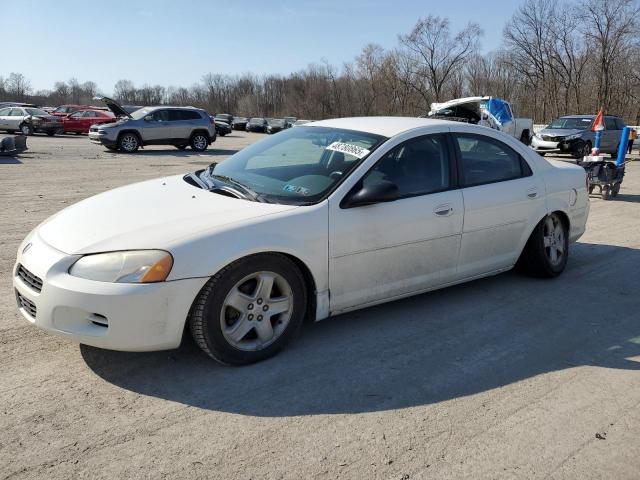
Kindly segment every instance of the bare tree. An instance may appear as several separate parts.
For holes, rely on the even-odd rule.
[[[19,73],[11,72],[9,76],[5,82],[5,88],[8,96],[14,100],[18,101],[22,101],[26,100],[27,95],[31,92],[31,85],[30,83],[23,74]]]

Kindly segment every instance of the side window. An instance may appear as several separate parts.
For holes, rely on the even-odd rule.
[[[615,118],[616,126],[618,130],[620,130],[624,129],[626,125],[625,125],[624,121],[620,118]]]
[[[605,117],[604,122],[605,120],[605,129],[608,130],[616,130],[617,128],[616,122],[615,122],[614,118],[610,117]]]
[[[70,113],[69,118],[76,120],[83,116],[83,113],[81,112],[75,112],[71,114]]]
[[[9,108],[3,108],[5,109],[0,109],[0,116],[8,116],[10,112],[11,109]]]
[[[446,190],[451,186],[450,161],[447,143],[445,135],[429,135],[408,141],[396,147],[382,157],[363,179],[363,184],[376,183],[383,180],[392,182],[398,186],[401,197],[425,194]]]
[[[196,111],[190,110],[182,110],[180,113],[183,120],[200,120],[201,118],[200,114]]]
[[[530,168],[518,153],[500,141],[480,135],[464,134],[454,134],[455,144],[458,149],[462,172],[462,186],[469,186],[477,185],[509,180],[531,175],[532,173]]]
[[[21,117],[26,115],[22,110],[22,109],[17,108],[13,108],[11,111],[10,116],[17,117]]]
[[[152,114],[153,116],[154,121],[159,122],[166,122],[170,120],[169,111],[167,110],[158,110]]]
[[[87,111],[82,114],[83,117],[94,117],[96,116],[95,112],[91,111]]]

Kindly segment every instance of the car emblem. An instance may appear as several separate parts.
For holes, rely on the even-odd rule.
[[[22,253],[23,254],[24,254],[32,247],[32,243],[31,242],[29,243],[23,248]]]

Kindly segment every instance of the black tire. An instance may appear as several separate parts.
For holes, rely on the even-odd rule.
[[[140,145],[140,140],[137,134],[130,132],[125,132],[120,135],[118,139],[118,149],[123,152],[128,153],[135,153],[139,149]]]
[[[592,146],[591,142],[590,141],[586,141],[583,146],[581,151],[579,154],[578,158],[582,158],[591,154]]]
[[[607,185],[606,185],[602,187],[601,194],[601,198],[604,200],[609,200],[611,197],[611,190],[609,186]]]
[[[54,136],[56,135],[56,131],[50,130],[46,131],[46,133],[48,136]]]
[[[619,194],[620,188],[620,183],[615,183],[612,188],[611,191],[611,196],[615,198]]]
[[[564,270],[567,263],[569,252],[568,229],[563,217],[556,213],[552,213],[541,220],[534,229],[526,244],[518,263],[518,266],[530,275],[543,278],[552,278],[561,274]],[[555,264],[551,259],[546,246],[545,248],[545,224],[549,218],[557,225],[560,226],[563,232],[563,254]]]
[[[204,151],[208,148],[209,142],[209,138],[205,133],[201,132],[195,132],[190,139],[190,144],[191,148],[195,151]]]
[[[182,144],[180,145],[174,145],[176,149],[183,150],[187,148],[187,145],[186,144]]]
[[[589,185],[588,190],[589,195],[591,195],[592,194],[595,187],[595,185]]]
[[[528,130],[526,130],[522,132],[520,139],[521,143],[522,143],[527,146],[529,146],[531,143],[531,138]]]
[[[19,126],[19,130],[22,135],[29,136],[33,135],[34,131],[33,132],[33,128],[30,124],[26,123],[24,123]]]
[[[256,254],[233,262],[213,276],[202,289],[192,306],[188,321],[192,335],[197,345],[214,360],[226,365],[245,365],[266,359],[274,355],[294,338],[303,323],[306,310],[307,298],[304,277],[296,265],[283,254]],[[233,288],[246,277],[257,272],[272,272],[283,277],[291,288],[292,296],[292,309],[288,324],[274,341],[263,348],[258,347],[254,350],[242,350],[233,345],[225,338],[222,325],[223,306],[226,298]],[[257,330],[250,330],[246,335],[256,334]]]

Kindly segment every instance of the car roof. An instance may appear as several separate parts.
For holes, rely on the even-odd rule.
[[[388,137],[392,137],[402,133],[416,128],[439,125],[450,125],[458,122],[444,120],[427,118],[409,117],[351,117],[317,121],[305,124],[305,126],[313,126],[336,128],[360,131]]]
[[[568,115],[560,117],[561,118],[589,118],[593,119],[597,116],[596,115],[590,114],[587,114],[583,115]],[[604,115],[604,117],[613,118],[622,118],[618,115]]]

